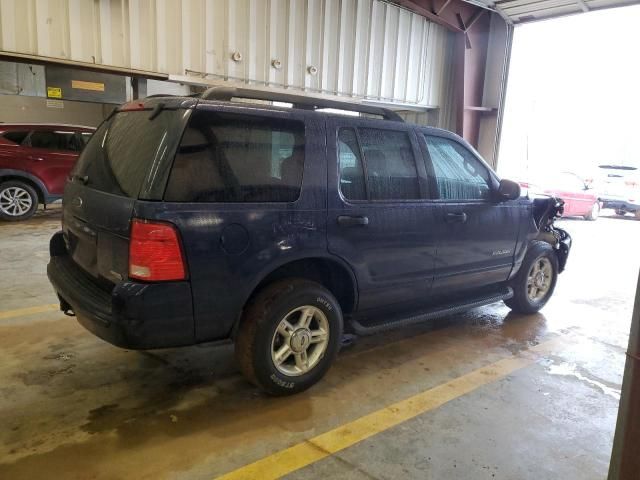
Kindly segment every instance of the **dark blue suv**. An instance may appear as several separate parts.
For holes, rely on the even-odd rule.
[[[447,131],[404,123],[394,112],[371,106],[245,89],[213,88],[198,98],[161,96],[123,105],[97,129],[79,159],[65,187],[62,230],[51,239],[48,273],[64,312],[75,315],[83,326],[106,341],[125,348],[144,349],[180,346],[232,338],[242,372],[257,385],[271,394],[290,394],[306,389],[322,377],[338,353],[344,333],[363,335],[420,322],[502,300],[515,311],[529,313],[539,310],[552,295],[558,274],[565,266],[571,242],[569,235],[552,224],[562,210],[562,202],[553,198],[521,198],[518,184],[499,178],[463,139]],[[273,101],[290,103],[292,108],[273,106]]]

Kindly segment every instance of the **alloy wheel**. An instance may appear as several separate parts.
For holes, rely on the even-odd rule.
[[[540,257],[535,261],[530,270],[527,279],[527,295],[530,301],[534,302],[538,302],[544,299],[551,287],[553,278],[553,268],[549,259],[545,257]]]
[[[297,308],[288,313],[279,323],[272,339],[271,356],[274,365],[280,373],[289,376],[298,376],[306,373],[313,369],[320,361],[326,352],[329,341],[329,323],[325,314],[317,307],[306,305]]]
[[[9,216],[18,217],[24,215],[29,212],[33,205],[33,201],[29,192],[21,187],[11,186],[0,191],[0,211]]]

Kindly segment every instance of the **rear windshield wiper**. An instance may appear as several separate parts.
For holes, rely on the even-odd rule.
[[[161,113],[165,106],[165,104],[163,103],[159,103],[154,106],[148,118],[149,120],[153,120],[154,119]]]

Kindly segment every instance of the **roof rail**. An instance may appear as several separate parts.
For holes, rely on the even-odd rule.
[[[201,98],[205,100],[214,100],[229,101],[233,98],[239,98],[281,102],[286,103],[291,103],[293,107],[308,110],[313,110],[325,108],[344,110],[381,116],[386,120],[402,122],[404,121],[397,113],[392,110],[386,108],[351,102],[279,92],[236,87],[211,87],[202,93]]]

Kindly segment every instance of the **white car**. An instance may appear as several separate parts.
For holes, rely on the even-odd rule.
[[[624,215],[627,213],[633,213],[636,218],[640,219],[640,169],[634,166],[614,165],[599,165],[599,174],[595,181],[595,186],[599,193],[599,197],[603,205],[603,208],[610,208],[615,210],[618,215]]]

